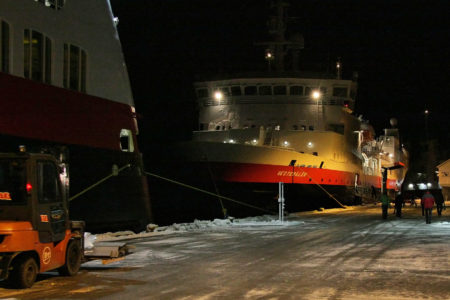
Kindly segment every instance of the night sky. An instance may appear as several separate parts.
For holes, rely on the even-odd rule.
[[[372,123],[379,135],[388,124],[391,117],[398,118],[403,141],[412,154],[412,158],[418,160],[425,151],[422,147],[427,134],[425,130],[425,109],[431,111],[427,117],[428,139],[434,140],[436,160],[441,161],[450,158],[450,104],[449,89],[450,58],[448,14],[450,6],[447,1],[353,1],[299,0],[291,2],[287,35],[297,32],[304,34],[305,48],[301,53],[301,69],[321,72],[333,68],[337,57],[341,57],[344,77],[350,79],[354,70],[359,74],[356,112]],[[151,143],[157,141],[187,139],[197,123],[193,82],[200,77],[240,71],[264,70],[266,66],[264,59],[264,48],[254,43],[268,40],[266,23],[271,11],[269,1],[259,0],[111,0],[114,13],[120,20],[118,28],[129,73],[137,110],[140,117],[140,145],[144,153],[151,150]]]

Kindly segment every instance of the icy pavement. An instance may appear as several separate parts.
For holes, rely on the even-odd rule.
[[[290,216],[283,225],[273,217],[268,217],[234,220],[197,221],[189,224],[175,224],[150,233],[131,234],[131,232],[97,235],[95,240],[126,240],[135,247],[134,252],[120,262],[104,265],[97,261],[84,264],[81,273],[73,278],[58,277],[52,274],[42,276],[32,289],[25,291],[9,290],[0,285],[0,298],[41,299],[257,299],[450,299],[450,218],[446,215],[439,217],[433,216],[432,224],[426,225],[419,208],[406,208],[402,220],[390,215],[388,220],[382,220],[380,207],[361,207],[342,210],[330,210],[318,213],[303,213]]]

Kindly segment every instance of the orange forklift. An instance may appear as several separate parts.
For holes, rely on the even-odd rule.
[[[69,221],[68,202],[68,177],[64,166],[54,156],[47,154],[36,154],[26,153],[23,147],[20,153],[0,153],[0,280],[6,280],[11,285],[18,288],[28,288],[32,286],[38,273],[57,269],[61,275],[71,276],[77,273],[84,258],[84,221]]]
[[[85,223],[81,221],[73,221],[69,219],[68,203],[69,199],[69,185],[68,166],[63,159],[57,160],[54,155],[37,153],[27,153],[23,145],[18,153],[0,153],[0,280],[7,280],[10,285],[19,288],[28,288],[32,286],[38,273],[54,270],[58,270],[61,275],[72,276],[76,274],[80,268],[81,263],[90,260],[102,260],[103,264],[120,261],[129,253],[130,246],[123,242],[108,242],[96,243],[93,248],[85,250],[84,245],[84,233]],[[113,165],[111,174],[81,192],[77,197],[112,176],[117,176],[119,172],[130,165],[119,168]]]
[[[69,186],[68,165],[49,154],[27,153],[22,145],[18,153],[0,153],[0,280],[7,280],[10,285],[19,288],[30,288],[36,280],[36,274],[56,269],[61,275],[72,276],[76,274],[80,268],[82,262],[99,259],[105,264],[122,260],[129,252],[129,246],[122,242],[108,242],[96,243],[93,248],[84,250],[84,233],[85,223],[81,221],[73,221],[69,219]],[[99,181],[102,182],[111,176],[115,176],[126,166],[119,169],[114,165],[112,169],[114,173]],[[95,183],[84,192],[99,184]]]

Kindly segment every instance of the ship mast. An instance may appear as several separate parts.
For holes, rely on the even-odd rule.
[[[294,71],[298,70],[299,53],[304,47],[304,41],[301,34],[294,34],[290,40],[286,40],[285,34],[286,30],[286,22],[287,16],[286,9],[290,5],[285,1],[281,0],[272,1],[271,8],[275,8],[276,15],[270,17],[268,24],[268,31],[272,41],[257,43],[257,45],[262,45],[266,46],[265,54],[265,58],[268,62],[268,68],[271,72],[272,62],[274,60],[274,71],[281,72],[285,71],[285,57],[290,50],[293,56],[293,66]]]

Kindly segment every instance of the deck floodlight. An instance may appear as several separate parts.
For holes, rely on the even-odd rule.
[[[311,95],[313,99],[318,100],[321,96],[321,95],[320,91],[316,90],[314,91],[313,91]]]
[[[218,101],[220,101],[223,97],[223,93],[220,91],[216,91],[214,94],[214,98]]]

